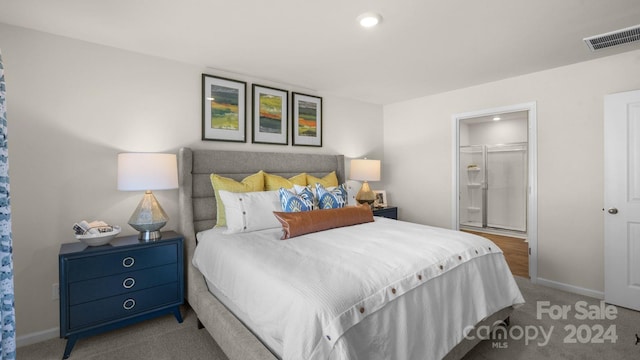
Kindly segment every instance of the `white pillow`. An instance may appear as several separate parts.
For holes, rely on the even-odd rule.
[[[362,183],[354,180],[347,180],[345,183],[345,187],[347,191],[348,194],[347,205],[358,205],[358,203],[355,199],[356,196],[360,189],[361,189]]]
[[[278,191],[262,191],[242,193],[237,193],[221,190],[220,189],[219,194],[225,208],[227,223],[227,228],[223,233],[227,234],[256,231],[258,230],[281,227],[281,223],[274,217],[273,211],[281,211],[281,207],[279,198]]]
[[[294,183],[294,187],[292,189],[288,189],[292,192],[298,195],[305,189],[308,189],[312,191],[315,197],[315,189],[311,187],[307,186],[303,186],[295,184]]]

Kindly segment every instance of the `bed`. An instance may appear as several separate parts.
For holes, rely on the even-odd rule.
[[[231,301],[213,287],[192,263],[196,245],[196,234],[215,227],[216,211],[214,194],[209,177],[212,173],[239,180],[260,170],[288,178],[304,171],[319,178],[334,170],[340,183],[345,181],[344,157],[339,155],[239,152],[234,151],[194,150],[183,148],[179,154],[179,207],[180,213],[179,230],[185,239],[187,301],[197,315],[199,321],[217,342],[229,359],[275,360],[282,358],[283,351],[265,336],[263,330],[252,327],[253,323],[242,309],[237,309]],[[380,301],[390,304],[353,324],[345,327],[338,338],[331,339],[325,334],[318,334],[325,337],[322,346],[350,348],[349,340],[367,336],[367,322],[375,324],[379,316],[401,301]],[[478,319],[477,325],[493,325],[508,318],[514,306],[523,301],[518,290],[513,290],[514,282],[509,289],[511,293],[508,305],[492,310]],[[460,359],[481,340],[477,338],[469,339],[458,333],[454,344],[434,344],[438,347],[446,346],[446,352],[435,356],[426,356],[432,358]],[[467,301],[446,301],[457,308],[447,310],[455,315],[451,318],[468,318]],[[404,226],[389,219],[377,219],[371,226],[377,226],[381,229]],[[438,286],[448,286],[441,276],[423,280],[420,274],[420,280],[426,283],[432,282]],[[410,287],[400,298],[410,299],[418,292]],[[316,352],[309,358],[342,358],[338,355],[325,357],[322,352]],[[459,320],[452,319],[438,326],[448,328]],[[388,289],[395,297],[397,285],[391,284]],[[358,305],[353,312],[358,316],[358,312],[364,313],[364,307]],[[474,287],[474,284],[456,284],[456,288]],[[453,233],[447,230],[433,228],[434,232]],[[218,236],[209,231],[202,233],[214,237]],[[446,313],[436,308],[433,313]],[[492,248],[489,241],[483,248]],[[464,327],[465,334],[470,332],[470,328]],[[488,252],[500,252],[495,247]],[[464,269],[463,265],[452,268]],[[396,329],[403,324],[395,324]],[[345,352],[358,352],[352,349]],[[351,359],[358,358],[356,353]],[[403,223],[409,226],[420,226]],[[510,281],[514,280],[509,273]],[[288,360],[291,356],[283,356]],[[270,234],[264,236],[278,236]]]

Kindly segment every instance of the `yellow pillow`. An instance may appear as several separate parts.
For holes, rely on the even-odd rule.
[[[293,188],[294,185],[307,186],[307,174],[303,173],[296,175],[288,179],[280,176],[266,173],[264,173],[265,189],[267,191],[278,190],[282,187],[289,189]]]
[[[217,219],[216,226],[226,226],[226,215],[223,203],[219,195],[219,190],[225,190],[231,192],[245,192],[264,191],[264,171],[259,171],[258,173],[250,175],[243,179],[241,182],[214,174],[210,175],[211,182],[214,189],[216,199],[217,211]]]
[[[312,185],[313,189],[314,188],[316,183],[320,183],[325,188],[338,186],[338,180],[335,171],[333,171],[322,178],[318,178],[311,175],[307,174],[307,184]]]

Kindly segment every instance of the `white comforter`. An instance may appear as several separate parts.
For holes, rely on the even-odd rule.
[[[218,228],[198,233],[199,244],[194,254],[193,263],[211,283],[248,316],[251,323],[261,328],[258,332],[275,340],[282,348],[275,349],[284,360],[321,359],[439,359],[463,339],[465,326],[474,324],[502,308],[524,302],[499,248],[489,240],[471,234],[376,217],[376,222],[329,230],[281,241],[281,228],[241,234],[225,235]]]

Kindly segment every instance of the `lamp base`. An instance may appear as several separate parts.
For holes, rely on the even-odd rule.
[[[375,193],[371,190],[367,181],[364,181],[364,182],[360,190],[357,194],[356,197],[356,201],[361,204],[367,204],[372,208],[376,197]]]
[[[157,231],[140,231],[139,234],[138,239],[146,242],[151,241],[159,240],[162,236],[160,230],[155,230]]]
[[[161,234],[159,230],[168,222],[168,217],[151,191],[146,191],[138,206],[130,218],[128,224],[139,232],[138,240],[153,241],[161,238]]]

